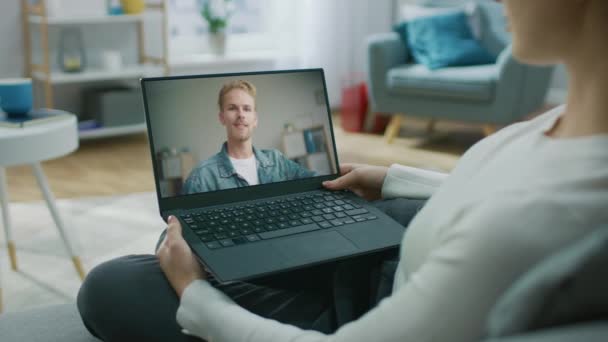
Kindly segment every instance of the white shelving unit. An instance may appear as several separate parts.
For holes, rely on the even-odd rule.
[[[126,125],[117,127],[95,128],[97,129],[84,130],[79,132],[79,136],[81,140],[85,140],[106,137],[110,137],[145,132],[147,128],[145,123],[140,123],[142,124]]]
[[[32,79],[39,81],[44,82],[47,77],[51,78],[53,84],[62,84],[97,81],[105,81],[129,79],[134,79],[146,76],[158,76],[163,75],[164,71],[162,67],[147,65],[135,65],[131,66],[127,66],[119,70],[108,71],[106,70],[87,69],[86,71],[77,73],[68,73],[57,71],[52,71],[49,75],[40,71],[36,71],[32,73]]]
[[[144,20],[147,14],[127,15],[109,15],[74,17],[58,17],[48,16],[46,0],[39,0],[33,5],[30,0],[21,0],[24,41],[24,50],[26,58],[27,76],[32,78],[34,82],[41,84],[44,96],[44,107],[49,108],[54,108],[53,87],[62,84],[76,84],[86,82],[125,80],[135,80],[142,77],[169,75],[168,57],[167,16],[167,7],[166,0],[159,0],[146,4],[146,11],[154,10],[161,14],[162,46],[162,56],[156,57],[147,55],[144,40]],[[138,64],[125,66],[119,70],[103,70],[90,67],[81,72],[75,73],[67,73],[51,68],[51,62],[49,40],[49,27],[53,26],[88,25],[113,25],[121,23],[132,23],[137,31]],[[146,131],[146,123],[114,127],[98,128],[81,131],[79,135],[81,139],[89,139],[122,135]],[[33,63],[32,29],[38,29],[41,57],[41,63]]]

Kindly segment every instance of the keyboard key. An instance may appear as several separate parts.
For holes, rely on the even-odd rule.
[[[323,212],[321,210],[315,209],[316,210],[312,210],[311,214],[314,215],[318,216],[319,215],[323,215]]]
[[[350,216],[358,215],[368,213],[368,210],[364,208],[359,208],[361,209],[357,209],[349,210],[345,211],[346,214]]]
[[[346,224],[351,224],[356,222],[354,220],[350,218],[347,218],[343,220],[343,223]]]
[[[337,219],[335,220],[330,221],[332,225],[336,226],[340,226],[343,225],[343,222],[340,220]]]
[[[289,225],[287,223],[281,222],[279,223],[278,224],[278,228],[281,229],[285,229],[289,227]]]
[[[289,225],[293,227],[294,226],[298,226],[302,224],[298,221],[300,220],[291,220],[290,222],[289,220]]]
[[[324,222],[326,221],[322,222],[319,222],[318,224],[321,228],[325,228],[324,229],[333,227],[333,225],[328,222]]]
[[[215,249],[223,247],[222,246],[219,242],[215,241],[210,242],[206,243],[206,246],[211,249]]]
[[[336,219],[336,218],[337,217],[332,214],[324,214],[323,217],[324,218],[327,220],[331,220]]]
[[[209,234],[205,234],[207,235],[199,235],[200,240],[204,242],[208,242],[216,240],[214,236]]]
[[[303,224],[309,224],[313,223],[313,220],[309,218],[305,218],[300,220]]]
[[[321,216],[314,216],[313,215],[312,220],[316,222],[320,222],[325,221],[325,220],[326,219]]]
[[[346,204],[342,206],[345,210],[350,210],[355,209],[355,207],[349,204]]]
[[[343,218],[348,216],[342,212],[337,212],[333,214],[338,218]]]
[[[268,225],[264,226],[267,231],[270,231],[280,229],[274,224],[266,224]]]
[[[217,233],[214,235],[217,240],[227,239],[228,237],[229,236],[225,233]]]
[[[258,235],[263,239],[269,239],[284,236],[317,230],[321,228],[316,224],[309,224],[306,225],[284,229],[273,231],[261,233]]]
[[[206,235],[215,232],[209,229],[200,229],[196,231],[196,234],[200,236],[202,235]]]
[[[228,237],[233,238],[237,237],[241,235],[239,231],[231,231],[227,233]]]
[[[240,232],[242,235],[247,235],[252,234],[252,230],[248,229],[241,229]]]
[[[260,226],[257,226],[253,228],[253,231],[256,233],[260,233],[265,231],[265,229]]]
[[[233,243],[232,239],[224,239],[219,241],[222,246],[227,247],[234,246],[234,241]]]
[[[250,234],[252,235],[248,235],[244,237],[250,242],[260,241],[259,240],[261,239],[255,234]]]
[[[240,236],[242,237],[233,238],[232,241],[237,245],[244,244],[248,242],[248,240],[244,237]]]

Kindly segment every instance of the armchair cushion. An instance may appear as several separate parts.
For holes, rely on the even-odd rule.
[[[387,75],[387,85],[389,92],[404,95],[427,96],[435,98],[455,99],[473,101],[492,101],[495,87],[498,77],[499,67],[495,64],[461,67],[450,67],[432,71],[420,64],[413,64],[409,65],[404,65],[390,69]]]
[[[473,65],[494,63],[496,58],[483,48],[480,43],[476,41],[469,25],[467,15],[463,12],[452,13],[415,19],[407,23],[406,28],[401,27],[401,32],[407,31],[407,42],[416,62],[426,65],[431,70],[449,66]]]

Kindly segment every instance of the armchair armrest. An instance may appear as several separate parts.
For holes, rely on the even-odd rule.
[[[386,92],[386,77],[388,70],[400,64],[406,64],[407,48],[398,34],[393,32],[374,35],[367,39],[367,50],[368,56],[366,73],[368,78],[368,82],[369,90],[372,95],[372,102],[382,93]]]
[[[509,45],[498,55],[496,63],[499,68],[499,79],[505,78],[508,74],[518,71],[516,70],[523,66],[518,62],[516,60],[512,54],[512,47],[513,46]]]
[[[390,33],[384,33],[371,36],[368,40],[368,64],[372,70],[372,68],[379,67],[385,72],[389,69],[399,64],[404,64],[408,53],[407,48],[397,33],[392,32]]]

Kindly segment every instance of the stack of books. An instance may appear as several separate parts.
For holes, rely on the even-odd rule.
[[[22,116],[16,117],[9,117],[4,113],[0,111],[0,127],[13,128],[24,128],[34,126],[51,122],[69,119],[72,115],[63,111],[49,109],[35,109]]]

